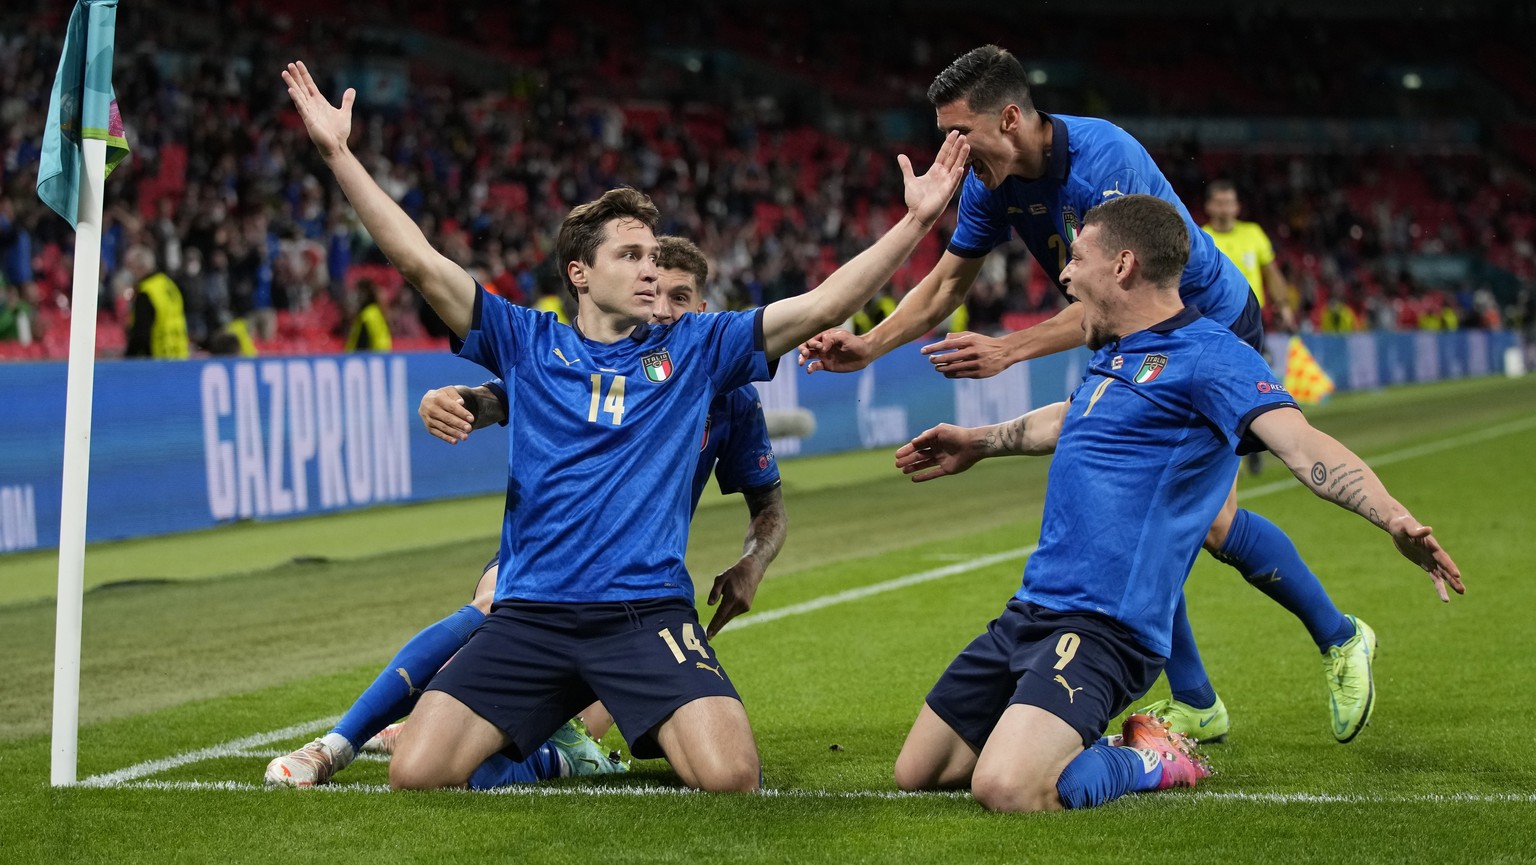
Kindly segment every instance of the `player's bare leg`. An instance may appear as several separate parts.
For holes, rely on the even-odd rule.
[[[738,792],[756,790],[760,785],[760,762],[751,728],[741,701],[725,696],[710,696],[691,701],[679,708],[656,729],[657,740],[670,764],[686,785],[709,792]]]
[[[971,782],[979,752],[961,737],[925,703],[907,737],[897,758],[894,770],[895,782],[900,789],[910,791],[967,787]]]
[[[600,741],[613,726],[613,717],[600,701],[592,704],[578,713],[578,717],[586,726],[590,735]]]
[[[425,790],[467,786],[474,771],[488,758],[506,746],[508,740],[503,732],[456,699],[443,692],[429,690],[419,701],[409,723],[401,731],[389,772],[391,788],[398,790]]]
[[[1013,704],[1006,709],[978,758],[972,779],[973,796],[979,804],[991,811],[1020,812],[1064,810],[1056,784],[1064,768],[1084,750],[1082,736],[1064,720],[1037,706]]]
[[[1227,498],[1220,511],[1208,530],[1204,545],[1204,549],[1213,554],[1219,553],[1225,543],[1238,510],[1237,501],[1237,477],[1234,476],[1232,487]]]

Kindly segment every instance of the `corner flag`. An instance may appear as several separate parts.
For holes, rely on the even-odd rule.
[[[51,96],[41,152],[37,184],[39,198],[72,225],[77,227],[79,186],[82,180],[82,139],[105,140],[107,148],[104,176],[110,173],[129,153],[111,79],[114,52],[117,0],[78,0],[69,20],[62,54]]]
[[[65,414],[56,624],[51,782],[55,787],[76,783],[84,562],[96,329],[100,284],[101,234],[105,175],[128,154],[111,80],[118,0],[78,0],[70,18],[43,137],[37,187],[40,199],[67,220],[76,231]]]
[[[1284,385],[1297,402],[1304,405],[1314,405],[1322,403],[1335,389],[1334,383],[1299,337],[1294,335],[1289,339]]]

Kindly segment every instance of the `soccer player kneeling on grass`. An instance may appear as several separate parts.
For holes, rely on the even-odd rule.
[[[460,788],[489,756],[523,759],[580,709],[598,699],[610,710],[636,757],[664,756],[686,785],[712,791],[748,791],[761,785],[759,759],[744,706],[697,620],[691,579],[684,568],[693,449],[715,395],[770,377],[769,360],[851,315],[881,288],[939,219],[963,177],[970,150],[960,133],[949,134],[930,169],[919,177],[901,156],[908,213],[883,236],[812,291],[752,311],[688,315],[663,328],[647,324],[657,296],[657,209],[645,195],[619,188],[572,210],[559,230],[556,259],[579,307],[574,326],[487,294],[463,269],[430,247],[417,225],[380,188],[350,149],[352,90],[337,108],[326,101],[302,64],[294,63],[282,75],[310,137],[379,248],[464,342],[460,352],[507,382],[509,429],[508,487],[494,608],[457,656],[430,684],[402,733],[390,765],[390,783],[396,789]]]
[[[1387,531],[1402,554],[1429,573],[1444,600],[1447,584],[1461,593],[1460,573],[1430,532],[1391,496],[1363,460],[1309,424],[1254,349],[1180,300],[1177,284],[1189,253],[1189,233],[1175,208],[1154,196],[1132,195],[1110,199],[1089,212],[1061,278],[1069,297],[1081,305],[1083,332],[1093,353],[1088,374],[1069,399],[996,426],[966,429],[941,424],[897,451],[897,465],[919,482],[961,472],[986,456],[1055,453],[1049,472],[1039,546],[1026,567],[1022,587],[998,618],[955,659],[929,694],[894,766],[897,784],[907,790],[970,786],[978,802],[995,811],[1033,811],[1096,806],[1130,792],[1193,785],[1210,773],[1190,741],[1153,715],[1135,714],[1125,721],[1121,738],[1101,739],[1109,723],[1151,687],[1167,658],[1175,608],[1206,527],[1226,500],[1237,459],[1266,446],[1319,496],[1334,501]]]
[[[699,445],[691,498],[694,508],[713,473],[723,494],[742,492],[749,510],[749,529],[740,558],[716,577],[707,602],[719,605],[705,635],[711,639],[735,616],[750,609],[759,583],[786,540],[787,528],[780,478],[759,396],[750,384],[713,399]],[[359,750],[392,754],[403,724],[390,722],[409,714],[425,687],[491,611],[499,564],[494,557],[479,579],[472,603],[420,632],[401,649],[328,734],[289,754],[272,760],[264,774],[268,786],[306,788],[325,783],[352,761]],[[481,765],[469,778],[471,789],[484,789],[570,776],[624,772],[628,766],[602,749],[592,736],[600,738],[612,722],[600,702],[583,710],[523,762],[497,754]],[[450,386],[426,392],[418,410],[428,432],[451,444],[466,440],[473,430],[508,422],[505,382],[497,379],[475,388]],[[658,237],[658,293],[650,324],[669,325],[682,315],[706,311],[702,292],[708,277],[708,261],[695,244],[681,237]]]

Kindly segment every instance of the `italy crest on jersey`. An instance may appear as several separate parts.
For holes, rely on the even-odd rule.
[[[1146,384],[1156,379],[1167,365],[1168,361],[1168,356],[1164,354],[1153,354],[1146,357],[1133,379],[1136,384]]]
[[[1065,231],[1065,239],[1069,246],[1077,239],[1080,230],[1078,217],[1074,209],[1070,206],[1064,206],[1062,213],[1062,218]]]
[[[646,377],[653,382],[663,382],[672,374],[673,366],[669,353],[665,348],[651,354],[643,356],[641,360]]]

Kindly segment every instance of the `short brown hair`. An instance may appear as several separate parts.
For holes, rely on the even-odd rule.
[[[1008,104],[1016,104],[1026,115],[1034,110],[1029,90],[1027,73],[1016,57],[1006,50],[994,45],[986,45],[970,51],[955,60],[935,78],[927,92],[928,100],[937,109],[963,98],[971,111],[981,113],[999,111]]]
[[[1183,217],[1173,205],[1153,195],[1134,194],[1109,199],[1088,211],[1083,226],[1097,225],[1099,247],[1112,253],[1127,249],[1134,253],[1147,280],[1162,287],[1170,283],[1176,287],[1190,256],[1190,236]]]
[[[695,286],[699,291],[703,290],[708,278],[708,262],[702,250],[690,240],[676,236],[662,236],[657,238],[659,249],[657,268],[683,270],[695,278]]]
[[[611,189],[595,200],[572,208],[562,224],[557,239],[556,252],[563,281],[568,291],[574,296],[578,293],[569,278],[568,264],[576,260],[591,266],[594,262],[597,249],[605,239],[605,228],[608,222],[617,219],[634,219],[654,231],[660,220],[659,210],[648,196],[628,186]]]
[[[1230,192],[1236,195],[1237,191],[1235,184],[1231,180],[1223,179],[1215,179],[1208,183],[1205,190],[1205,199],[1209,200],[1219,193]]]

